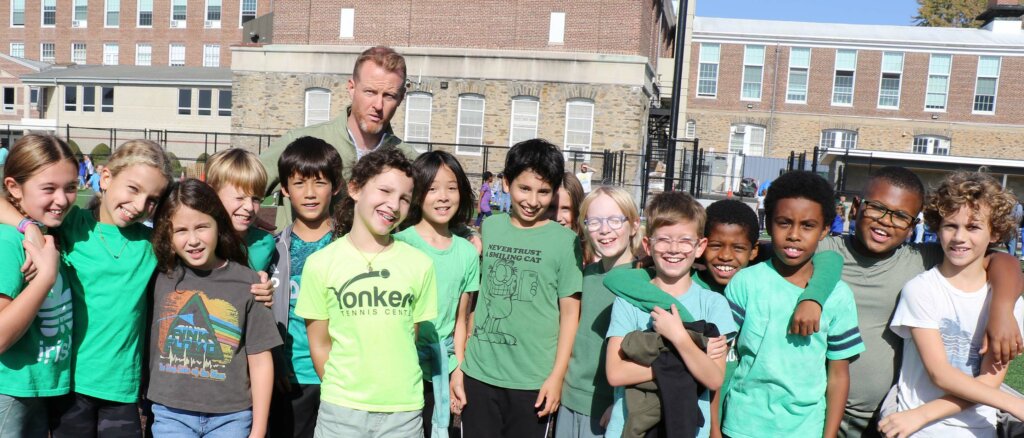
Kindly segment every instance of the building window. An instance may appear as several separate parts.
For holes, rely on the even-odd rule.
[[[169,52],[169,66],[185,66],[185,44],[171,44]]]
[[[95,102],[96,98],[95,93],[96,88],[93,86],[83,86],[83,102],[82,106],[83,112],[95,112]]]
[[[228,90],[218,90],[218,116],[223,116],[230,117],[232,114],[232,92],[229,88]]]
[[[207,116],[211,115],[212,111],[212,90],[208,89],[198,89],[197,115],[202,116]]]
[[[40,60],[44,62],[55,62],[55,43],[41,43],[40,48]]]
[[[88,0],[74,0],[73,11],[73,18],[72,27],[87,27],[88,11]]]
[[[412,142],[426,143],[430,141],[430,127],[432,108],[432,95],[428,93],[416,92],[408,94],[405,100],[406,109],[405,126],[405,141]],[[416,149],[422,152],[426,151],[425,145],[413,145]]]
[[[135,64],[141,66],[148,66],[152,65],[152,46],[149,44],[137,44],[136,49],[136,59]]]
[[[820,145],[821,148],[830,148],[855,149],[857,141],[857,132],[849,130],[823,130],[821,134]]]
[[[329,121],[330,115],[331,94],[328,90],[320,88],[311,88],[306,91],[305,96],[305,120],[304,125],[308,126]]]
[[[20,58],[25,58],[24,48],[25,49],[24,43],[10,43],[10,48],[9,52],[10,56]]]
[[[537,138],[539,115],[539,100],[533,97],[521,96],[517,96],[512,99],[511,104],[511,114],[509,146],[514,145],[522,141],[530,139]]]
[[[120,5],[120,0],[106,0],[105,13],[105,27],[119,27]]]
[[[948,90],[949,86],[949,76],[951,68],[951,55],[936,54],[932,54],[930,58],[926,97],[925,102],[925,110],[940,111],[945,111],[947,103]]]
[[[106,113],[109,112],[113,112],[114,100],[114,88],[110,87],[102,87],[101,90],[102,101],[101,102],[101,111]]]
[[[192,89],[178,89],[178,115],[191,115],[191,101]]]
[[[185,27],[185,21],[187,17],[187,0],[172,0],[171,18],[172,22],[171,27]]]
[[[240,24],[243,24],[256,18],[257,14],[257,0],[241,0]]]
[[[744,56],[744,66],[742,84],[741,100],[760,100],[762,88],[761,89],[765,47],[760,45],[749,45],[745,47]]]
[[[689,119],[685,125],[684,138],[691,139],[696,139],[696,131],[697,125],[695,120]]]
[[[34,108],[38,103],[39,92],[39,88],[37,87],[30,87],[30,105]]]
[[[340,15],[340,38],[354,38],[354,8],[342,8]]]
[[[857,61],[857,50],[837,50],[835,61],[835,69],[832,102],[833,105],[847,106],[852,106],[853,102],[855,73]]]
[[[70,112],[77,111],[77,86],[70,85],[64,86],[64,91],[65,103],[64,110]]]
[[[913,142],[912,153],[935,155],[949,155],[950,149],[950,140],[947,138],[935,136],[921,135],[923,136],[915,136]]]
[[[787,86],[786,103],[806,103],[807,97],[809,67],[811,52],[810,48],[793,47],[790,51],[789,64],[789,73]]]
[[[700,46],[697,96],[702,97],[716,97],[717,93],[718,67],[719,67],[720,48],[720,44],[708,44],[702,43]]]
[[[483,128],[485,109],[485,100],[483,96],[472,94],[464,94],[459,97],[457,122],[456,149],[456,153],[479,155],[483,148],[463,145],[481,145],[483,142]]]
[[[203,67],[219,67],[220,61],[220,45],[204,45]]]
[[[730,127],[730,134],[729,153],[757,156],[762,156],[764,152],[765,128],[757,125],[738,124]]]
[[[138,0],[137,15],[137,23],[138,27],[152,27],[153,21],[153,0]]]
[[[87,64],[87,47],[86,43],[72,43],[72,62],[76,64]]]
[[[42,13],[41,22],[42,26],[50,27],[55,26],[56,22],[56,0],[42,0]]]
[[[119,47],[117,43],[105,43],[103,47],[103,65],[118,65],[119,61]]]
[[[2,112],[14,112],[15,108],[15,88],[11,87],[3,87],[3,95]]]
[[[884,52],[882,60],[878,107],[882,108],[895,109],[899,108],[901,84],[904,54],[899,52]]]
[[[25,0],[11,0],[11,27],[17,27],[24,26],[25,22]]]
[[[593,101],[585,100],[571,100],[567,102],[566,111],[566,121],[564,147],[566,151],[572,150],[579,151],[590,151],[592,142],[592,138],[594,107]]]
[[[549,44],[564,44],[565,19],[566,15],[565,12],[551,12],[550,16],[549,31]]]
[[[977,78],[974,102],[973,111],[977,113],[994,113],[995,103],[1001,64],[1001,58],[997,56],[980,56],[977,71]]]
[[[221,19],[221,6],[222,0],[207,0],[205,19],[208,23],[205,27],[212,28],[219,28]]]

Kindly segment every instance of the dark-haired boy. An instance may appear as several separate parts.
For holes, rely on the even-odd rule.
[[[941,248],[937,244],[903,245],[912,230],[923,207],[925,189],[920,179],[911,170],[890,165],[873,173],[866,185],[856,220],[856,232],[846,236],[828,237],[818,246],[818,251],[837,251],[844,259],[843,280],[852,288],[857,304],[858,326],[867,349],[850,363],[850,379],[857,384],[851,386],[840,433],[844,437],[877,437],[877,416],[880,405],[895,381],[902,350],[902,340],[888,328],[900,292],[906,282],[940,262],[943,256]],[[1014,257],[1001,253],[993,253],[988,256],[987,274],[992,286],[991,316],[986,331],[990,347],[1000,361],[1009,361],[1021,350],[1020,337],[1012,311],[1023,284],[1018,263]]]
[[[722,434],[737,438],[749,438],[765,436],[835,436],[839,428],[849,387],[848,360],[865,349],[857,328],[856,308],[850,288],[840,281],[823,304],[819,331],[806,337],[793,334],[786,335],[791,310],[796,306],[815,269],[811,260],[819,241],[826,236],[835,212],[832,189],[825,180],[813,173],[800,171],[787,173],[774,181],[764,202],[773,252],[771,260],[742,270],[733,277],[725,291],[739,329],[736,346],[739,361],[723,406]]]
[[[278,174],[282,176],[281,191],[288,198],[295,221],[276,236],[276,256],[273,260],[271,269],[275,286],[273,312],[284,340],[283,350],[275,358],[278,377],[271,408],[270,437],[312,437],[316,423],[320,397],[320,380],[314,368],[309,349],[305,320],[294,313],[299,291],[300,280],[306,258],[332,241],[333,223],[330,217],[331,198],[342,188],[342,159],[337,150],[323,140],[312,137],[302,137],[288,144],[277,163]]]
[[[547,218],[547,210],[564,174],[563,153],[546,141],[535,139],[518,143],[510,149],[506,158],[503,182],[511,197],[510,215],[495,215],[484,221],[482,227],[483,252],[481,289],[470,317],[474,327],[467,344],[464,361],[451,377],[456,398],[466,402],[462,415],[464,435],[476,437],[504,437],[543,436],[559,406],[561,391],[578,325],[580,306],[579,296],[582,286],[582,253],[575,234]],[[464,388],[464,398],[458,395]]]

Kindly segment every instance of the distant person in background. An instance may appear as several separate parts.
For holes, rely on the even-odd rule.
[[[482,176],[482,183],[480,189],[480,194],[478,206],[478,213],[475,222],[475,227],[480,227],[484,218],[488,217],[492,215],[491,207],[490,203],[492,195],[490,186],[494,183],[494,174],[488,171],[485,171]]]
[[[860,209],[861,200],[860,196],[855,195],[851,203],[851,205],[847,215],[849,226],[848,225],[849,234],[854,234],[856,227],[856,220],[858,213]]]
[[[583,193],[586,194],[590,193],[591,187],[592,177],[594,173],[590,168],[588,162],[583,162],[580,168],[580,172],[575,175],[583,189]]]
[[[87,184],[94,193],[94,195],[99,195],[101,191],[100,182],[100,175],[105,166],[100,165],[95,168],[95,172],[91,175],[89,177]]]
[[[79,189],[83,189],[86,185],[87,167],[83,159],[83,161],[79,163],[78,174],[78,181]]]
[[[9,154],[9,151],[6,145],[0,144],[0,179],[2,179],[4,174],[3,169],[4,165]]]
[[[1016,202],[1011,213],[1013,220],[1016,225],[1012,233],[1008,236],[1007,247],[1009,254],[1013,256],[1017,256],[1017,243],[1021,240],[1020,225],[1024,219],[1024,207],[1020,202]],[[1024,252],[1023,250],[1021,255],[1024,256]]]
[[[510,212],[511,201],[511,197],[509,193],[501,182],[503,179],[503,174],[499,173],[497,176],[497,180],[500,182],[496,186],[498,190],[500,211],[506,213]]]
[[[836,215],[831,226],[830,233],[831,236],[840,236],[843,234],[845,223],[845,213],[843,205],[840,203],[835,206]]]
[[[760,188],[756,194],[758,226],[760,230],[765,230],[765,205],[764,203],[766,195],[767,189],[765,188]],[[764,184],[770,184],[769,182]]]
[[[96,170],[90,156],[85,154],[83,157],[83,161],[86,167],[86,179],[87,185],[90,178],[91,180],[92,175],[96,173]]]

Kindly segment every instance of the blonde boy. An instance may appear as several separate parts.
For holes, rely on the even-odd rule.
[[[234,229],[243,239],[247,250],[250,268],[258,272],[266,272],[275,250],[275,241],[273,235],[254,226],[262,198],[261,193],[267,182],[267,172],[255,154],[241,148],[233,148],[213,154],[207,164],[206,175],[206,182],[215,190],[230,216]]]

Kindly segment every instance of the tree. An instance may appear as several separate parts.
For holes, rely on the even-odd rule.
[[[982,23],[974,19],[987,9],[988,0],[918,0],[919,7],[918,15],[914,17],[915,24],[919,26],[938,27],[980,27]]]

